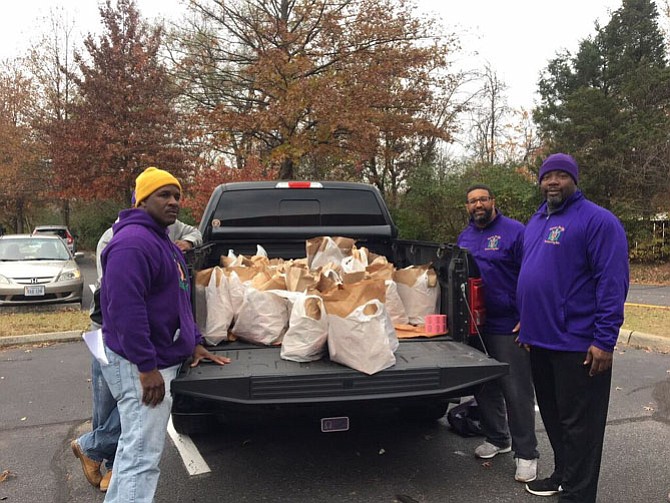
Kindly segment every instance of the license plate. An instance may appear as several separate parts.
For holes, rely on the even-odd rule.
[[[24,294],[26,297],[33,296],[44,296],[45,294],[45,289],[44,285],[38,285],[34,286],[25,286],[24,289]]]
[[[349,417],[330,417],[328,418],[321,418],[321,432],[330,432],[349,431]]]

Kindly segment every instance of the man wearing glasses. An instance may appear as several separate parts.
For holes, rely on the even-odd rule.
[[[475,449],[475,456],[488,460],[499,454],[514,451],[516,467],[515,480],[522,482],[530,482],[536,479],[538,454],[535,427],[534,395],[528,352],[516,343],[517,333],[519,329],[519,315],[516,305],[516,290],[522,255],[524,226],[519,222],[504,216],[496,207],[494,194],[488,186],[480,184],[469,187],[466,193],[466,209],[470,216],[469,224],[458,237],[458,245],[469,250],[478,265],[483,282],[487,315],[482,335],[482,340],[488,353],[495,359],[509,364],[509,374],[495,381],[484,384],[475,397],[479,405],[482,430],[486,436],[486,441]]]

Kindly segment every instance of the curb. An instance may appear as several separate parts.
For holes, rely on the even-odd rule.
[[[31,344],[55,342],[69,342],[82,340],[82,331],[71,331],[67,332],[61,332],[36,334],[2,337],[0,339],[0,347],[7,346],[14,346],[18,345]]]
[[[657,336],[655,335],[642,332],[625,329],[620,329],[617,344],[640,349],[646,349],[668,354],[670,351],[670,338]]]

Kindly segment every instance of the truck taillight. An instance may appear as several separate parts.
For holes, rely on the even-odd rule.
[[[275,186],[275,188],[293,188],[300,189],[319,188],[323,188],[322,184],[318,182],[300,181],[289,181],[287,182],[278,182]]]
[[[476,336],[478,333],[477,327],[483,325],[485,321],[486,312],[484,300],[484,287],[481,278],[468,278],[468,300],[470,311],[469,336]]]

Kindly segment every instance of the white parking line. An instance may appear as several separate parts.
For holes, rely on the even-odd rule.
[[[202,474],[211,472],[211,470],[193,442],[189,436],[177,433],[170,417],[168,424],[168,433],[173,443],[177,449],[181,457],[185,467],[190,476]]]

